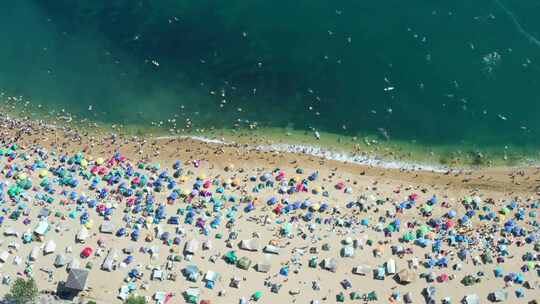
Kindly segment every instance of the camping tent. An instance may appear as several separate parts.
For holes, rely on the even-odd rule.
[[[82,291],[86,289],[86,285],[89,273],[89,269],[76,269],[74,268],[70,270],[68,277],[65,283],[65,287],[68,289],[75,291]]]
[[[67,260],[64,254],[60,253],[61,254],[57,254],[54,261],[54,266],[58,268],[62,267],[67,264]]]

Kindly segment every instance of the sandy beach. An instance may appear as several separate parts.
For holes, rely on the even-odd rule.
[[[169,293],[168,303],[186,303],[183,293],[191,287],[201,292],[198,301],[207,300],[211,303],[239,303],[243,297],[249,301],[256,292],[263,293],[257,303],[337,303],[343,296],[346,303],[362,303],[363,299],[351,299],[352,291],[361,296],[375,291],[377,298],[373,303],[405,303],[405,293],[415,303],[426,303],[425,288],[432,286],[437,290],[432,297],[438,304],[448,297],[457,304],[468,295],[477,294],[480,303],[487,303],[492,291],[507,291],[507,303],[525,303],[540,299],[538,253],[533,249],[538,242],[538,204],[540,169],[533,167],[505,168],[484,168],[439,172],[387,169],[322,159],[310,155],[257,151],[241,145],[220,145],[188,139],[160,139],[99,135],[84,135],[71,130],[49,128],[5,118],[2,122],[2,171],[3,195],[0,252],[9,252],[7,260],[0,264],[0,277],[26,276],[29,268],[41,291],[55,292],[59,283],[68,279],[67,264],[57,268],[53,266],[57,254],[63,254],[68,261],[78,259],[81,269],[92,264],[85,290],[79,293],[76,301],[94,300],[98,303],[121,303],[118,289],[131,283],[133,294],[147,296],[153,304],[156,292]],[[241,269],[222,258],[231,251],[252,261],[248,269]],[[41,218],[51,226],[39,241],[34,232],[44,207],[49,215]],[[111,247],[118,251],[113,271],[101,270],[102,263]],[[32,187],[11,198],[6,191],[22,180],[30,180]],[[197,266],[201,274],[195,282],[186,280],[182,270],[191,265]],[[203,279],[209,270],[218,273],[219,277],[209,289]],[[196,253],[185,256],[184,245],[191,240],[198,240]],[[54,252],[44,256],[40,249],[51,239],[57,244]],[[78,182],[76,186],[62,184],[61,169]],[[410,273],[412,282],[402,285],[394,276],[399,273]],[[90,233],[83,243],[76,242],[76,236],[85,225]],[[104,220],[115,225],[112,234],[99,232]],[[372,270],[363,275],[353,274],[353,267],[369,265]],[[258,244],[252,251],[239,248],[242,239]],[[45,176],[50,184],[50,203],[43,199]],[[469,274],[480,281],[467,287],[461,281]],[[328,270],[319,263],[335,258],[336,268]],[[152,279],[153,267],[164,271],[163,279]],[[35,261],[29,262],[28,257],[36,245],[40,251]],[[510,220],[520,229],[502,233]],[[271,266],[266,274],[257,270],[258,263]],[[93,250],[86,259],[80,256],[86,246]],[[380,279],[373,274],[380,266],[386,271]],[[267,253],[262,249],[270,244],[279,254]],[[18,208],[23,214],[16,220],[9,217]],[[135,242],[130,235],[138,227],[140,238]],[[146,185],[135,184],[134,178],[147,178]],[[24,232],[34,236],[30,242],[22,242]],[[141,274],[140,278],[128,278],[134,268]],[[9,285],[1,284],[0,294],[8,293]],[[119,228],[126,228],[125,236],[116,236]],[[230,287],[232,278],[239,280],[238,287]],[[186,224],[186,217],[191,211],[196,215]],[[178,216],[179,224],[170,224],[169,219]],[[172,255],[182,256],[177,261],[168,263]],[[405,242],[403,238],[408,232],[415,237]],[[395,262],[395,269],[388,271],[389,260]],[[518,274],[524,281],[514,280],[511,273]],[[522,259],[527,252],[532,256],[530,262]],[[161,205],[162,219],[155,215]],[[140,202],[136,202],[136,192],[141,192]],[[494,269],[502,271],[502,276],[495,276]],[[482,261],[486,253],[493,261]],[[6,235],[6,231],[17,231],[16,235]],[[169,198],[174,191],[178,198]]]

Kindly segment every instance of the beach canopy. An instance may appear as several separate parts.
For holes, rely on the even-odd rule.
[[[337,268],[337,260],[334,258],[327,258],[323,260],[322,265],[323,268],[332,272],[336,272]]]
[[[391,275],[396,273],[396,264],[394,259],[390,259],[386,262],[385,266],[386,270],[386,273]]]
[[[118,251],[114,248],[111,248],[108,253],[103,262],[101,266],[101,269],[107,271],[113,271],[116,266],[117,252]]]
[[[34,230],[34,232],[35,234],[40,236],[45,235],[49,228],[49,226],[48,222],[44,221],[40,221],[37,226]]]
[[[341,249],[341,256],[344,257],[350,257],[354,256],[354,252],[355,252],[353,247],[351,246],[346,246]]]
[[[200,296],[200,290],[197,288],[188,288],[184,293],[184,297],[187,303],[190,303],[197,304]]]
[[[244,270],[248,270],[252,263],[252,261],[247,257],[241,257],[237,262],[237,267]]]
[[[480,303],[480,299],[478,295],[474,294],[469,294],[471,295],[466,295],[463,299],[463,303],[466,304],[478,304]]]
[[[509,295],[507,290],[505,290],[501,289],[494,292],[490,293],[489,298],[491,301],[496,302],[503,302],[507,300]]]
[[[275,246],[271,245],[267,245],[263,248],[263,252],[266,253],[275,254],[279,254],[279,248]]]
[[[243,240],[240,242],[239,247],[244,250],[249,251],[258,251],[259,249],[259,245],[258,240],[253,238],[254,239]]]
[[[263,273],[267,273],[269,272],[271,267],[270,263],[262,262],[261,262],[256,265],[256,270],[259,272]]]
[[[191,281],[196,282],[200,274],[199,269],[197,266],[193,265],[190,265],[185,268],[184,267],[183,273],[186,278]]]
[[[56,249],[56,244],[53,240],[49,240],[46,244],[44,248],[43,247],[43,252],[45,255],[48,254],[53,253]]]
[[[89,236],[89,232],[87,228],[83,226],[82,226],[80,230],[79,231],[76,236],[76,240],[81,243],[84,243]]]
[[[366,275],[371,273],[372,272],[372,268],[371,266],[366,264],[362,264],[362,265],[355,266],[353,269],[353,273],[359,275]]]
[[[199,246],[199,242],[196,240],[193,239],[186,242],[184,249],[184,253],[194,255],[197,251]]]
[[[106,221],[102,223],[100,227],[100,232],[103,233],[108,234],[112,234],[114,230],[115,227],[113,223],[109,221]]]
[[[72,290],[78,291],[82,291],[86,289],[86,285],[89,273],[89,269],[75,269],[75,268],[70,270],[67,280],[66,279],[65,287]]]
[[[414,272],[408,269],[403,269],[397,274],[399,283],[402,284],[408,284],[413,282],[415,278],[415,276]]]

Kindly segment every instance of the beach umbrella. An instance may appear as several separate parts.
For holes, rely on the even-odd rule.
[[[89,247],[85,247],[82,251],[81,253],[81,257],[86,258],[90,257],[92,255],[93,251],[93,249]]]
[[[404,241],[409,242],[414,240],[415,238],[414,234],[411,232],[409,231],[405,233],[402,238],[403,238]]]

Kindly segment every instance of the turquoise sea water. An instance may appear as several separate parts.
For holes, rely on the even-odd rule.
[[[428,147],[454,147],[467,146],[494,150],[512,147],[533,152],[540,146],[540,18],[540,2],[531,0],[430,1],[426,0],[400,1],[316,0],[276,1],[260,0],[199,1],[175,0],[20,0],[0,3],[0,89],[8,95],[21,95],[33,105],[109,123],[144,125],[161,121],[164,128],[208,127],[227,128],[252,125],[324,132],[354,136],[373,135],[384,141],[409,142]]]

